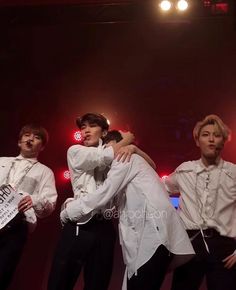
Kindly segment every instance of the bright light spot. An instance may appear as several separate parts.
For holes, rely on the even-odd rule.
[[[80,142],[82,141],[82,136],[80,131],[76,131],[75,133],[74,131],[73,137],[75,141]]]
[[[188,2],[185,0],[179,0],[177,4],[177,9],[181,11],[185,11],[188,7]]]
[[[63,177],[65,180],[69,180],[70,178],[70,174],[69,170],[67,170],[63,172]]]
[[[110,127],[110,121],[111,120],[107,119],[107,122]]]
[[[161,178],[162,179],[164,180],[165,179],[169,176],[167,175],[162,175]]]
[[[204,7],[211,7],[211,0],[203,0],[203,3]]]
[[[163,11],[167,11],[170,10],[171,6],[172,6],[171,2],[167,0],[163,0],[162,2],[161,0],[160,7]]]

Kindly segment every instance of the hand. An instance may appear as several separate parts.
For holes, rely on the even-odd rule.
[[[120,161],[125,162],[125,161],[129,162],[132,154],[135,153],[136,149],[136,146],[134,145],[126,145],[128,146],[121,147],[118,151],[115,157],[116,157],[117,161]]]
[[[60,216],[61,223],[63,226],[66,222],[67,224],[67,222],[69,219],[66,209],[65,209],[61,211]]]
[[[236,250],[234,253],[228,256],[223,260],[222,261],[224,264],[225,262],[224,266],[225,268],[230,269],[235,265],[236,261]]]
[[[19,201],[18,208],[19,212],[23,213],[24,212],[29,209],[33,206],[33,202],[30,195],[26,195],[28,196],[23,197],[20,202]]]
[[[121,133],[123,140],[126,140],[127,144],[132,144],[130,143],[134,142],[135,137],[134,134],[129,131],[125,132],[121,131],[118,131]]]

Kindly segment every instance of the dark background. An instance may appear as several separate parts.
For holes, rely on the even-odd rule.
[[[160,175],[169,173],[183,161],[198,158],[198,152],[192,140],[192,129],[195,123],[207,114],[213,113],[220,115],[233,131],[231,142],[227,144],[223,154],[226,159],[235,162],[236,96],[236,24],[234,1],[230,2],[229,14],[223,15],[214,15],[208,10],[202,8],[201,0],[193,0],[190,14],[186,16],[172,14],[168,16],[159,15],[154,6],[154,1],[41,1],[0,1],[0,86],[1,102],[0,111],[1,133],[1,156],[13,156],[18,154],[17,141],[18,132],[25,123],[38,122],[47,128],[50,134],[50,142],[40,157],[41,161],[53,169],[55,173],[59,197],[56,211],[51,217],[39,222],[36,232],[31,235],[14,280],[11,290],[45,289],[52,254],[60,229],[58,214],[62,201],[71,194],[70,183],[63,180],[62,173],[66,168],[66,152],[68,147],[74,143],[72,135],[76,128],[74,120],[78,116],[89,111],[103,113],[111,122],[111,128],[130,130],[135,133],[137,144],[151,156],[157,165],[157,171]],[[116,259],[110,290],[120,289],[123,267],[120,251],[117,244]],[[168,280],[162,289],[168,289]],[[82,289],[80,282],[77,289]]]

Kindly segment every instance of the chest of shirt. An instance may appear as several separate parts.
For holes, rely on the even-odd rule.
[[[224,170],[214,170],[212,171],[204,171],[199,173],[193,172],[180,172],[178,175],[178,181],[180,193],[183,198],[185,196],[191,198],[197,195],[199,198],[204,199],[208,196],[212,198],[218,198],[225,202],[232,202],[236,201],[236,181],[231,174]]]

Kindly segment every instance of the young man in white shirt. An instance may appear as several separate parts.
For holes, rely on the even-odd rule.
[[[191,240],[196,253],[196,257],[188,263],[175,271],[172,284],[172,290],[198,290],[205,275],[208,290],[236,290],[236,257],[235,253],[236,245],[236,165],[232,163],[225,161],[221,158],[221,152],[225,143],[229,138],[230,130],[217,115],[208,115],[201,121],[197,123],[193,131],[193,136],[197,145],[200,150],[201,156],[200,160],[184,162],[169,176],[165,180],[165,184],[169,193],[180,193],[180,201],[178,211]]]
[[[114,247],[115,241],[115,231],[111,220],[106,220],[103,216],[104,209],[96,212],[90,213],[80,221],[67,222],[62,229],[62,233],[57,246],[53,261],[48,283],[48,290],[72,290],[83,267],[84,275],[84,289],[89,290],[107,290],[112,272]],[[115,154],[119,151],[121,159],[129,158],[133,151],[128,147],[123,146],[129,144],[134,140],[133,134],[127,132],[124,139],[120,142],[112,147],[106,148],[102,145],[102,138],[106,135],[109,126],[106,119],[103,115],[94,113],[88,113],[77,119],[77,124],[80,129],[84,141],[84,145],[73,145],[68,150],[67,157],[74,197],[66,200],[63,206],[66,209],[74,200],[78,200],[84,196],[88,196],[94,193],[97,187],[104,179],[105,170],[112,161]]]
[[[48,216],[54,210],[56,202],[57,196],[55,185],[54,173],[47,167],[39,162],[37,158],[40,153],[45,147],[48,140],[48,134],[46,130],[39,126],[30,124],[23,127],[20,131],[18,145],[20,149],[20,155],[16,157],[0,157],[0,185],[9,185],[23,196],[18,205],[19,213],[8,223],[0,231],[0,290],[7,289],[10,283],[16,267],[18,263],[23,250],[24,245],[27,239],[28,232],[36,227],[37,217],[42,218]]]
[[[114,159],[105,181],[93,194],[83,196],[79,199],[72,202],[62,211],[61,216],[63,222],[79,220],[94,212],[94,209],[102,208],[108,201],[116,197],[119,210],[119,234],[123,253],[124,261],[127,267],[123,283],[123,289],[134,290],[159,290],[171,261],[176,266],[188,260],[193,256],[194,252],[186,232],[183,227],[176,211],[171,204],[168,196],[158,176],[151,166],[142,158],[143,154],[138,148],[133,149],[141,155],[133,154],[128,162],[122,162]],[[110,131],[105,138],[105,142],[113,141],[110,145],[114,145],[115,141],[119,141],[123,138],[118,131]]]

